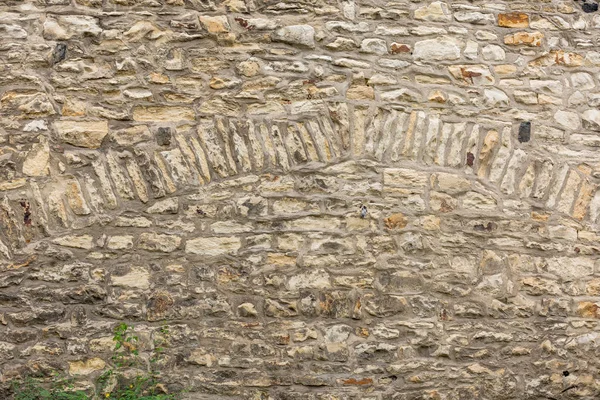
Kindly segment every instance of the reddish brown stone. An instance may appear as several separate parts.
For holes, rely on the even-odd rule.
[[[405,217],[402,213],[398,213],[392,215],[384,220],[386,228],[391,229],[399,228],[403,228],[407,225],[407,221]]]
[[[587,318],[600,318],[600,307],[595,303],[584,301],[578,303],[577,310],[577,314],[582,317]]]
[[[502,27],[521,28],[525,28],[529,26],[529,17],[527,14],[519,13],[508,13],[504,14],[498,14],[498,26]]]
[[[373,383],[373,380],[370,378],[365,378],[358,380],[355,379],[355,378],[352,378],[345,380],[342,382],[346,385],[358,385],[360,386],[369,385]]]
[[[405,44],[402,44],[394,42],[391,45],[391,53],[393,54],[408,53],[412,52],[409,46]]]

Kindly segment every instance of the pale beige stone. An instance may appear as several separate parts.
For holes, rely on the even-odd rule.
[[[101,359],[96,357],[97,358],[91,358],[79,361],[75,361],[69,362],[69,374],[74,375],[79,375],[83,376],[88,375],[94,372],[103,370],[107,364]]]
[[[94,149],[100,147],[104,138],[108,135],[108,125],[107,121],[90,121],[68,120],[59,120],[54,123],[54,128],[56,131],[59,138],[63,141],[74,146]]]
[[[235,254],[241,247],[241,242],[239,238],[231,236],[233,237],[204,237],[187,240],[185,248],[186,253],[209,256],[218,256],[228,254]]]
[[[141,289],[146,289],[150,288],[150,275],[149,271],[145,268],[141,267],[131,267],[127,273],[123,275],[111,275],[111,281],[113,285],[126,288]]]
[[[70,236],[66,236],[54,239],[52,242],[62,246],[83,249],[88,250],[94,248],[94,238],[90,235],[86,235],[76,236],[72,235]]]
[[[44,136],[38,136],[39,143],[34,144],[27,154],[24,162],[23,163],[23,174],[30,176],[44,176],[50,174],[49,164],[50,156],[50,151],[48,141]]]

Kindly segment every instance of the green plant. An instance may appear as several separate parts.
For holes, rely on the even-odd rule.
[[[39,380],[29,377],[23,380],[15,381],[12,382],[12,391],[15,393],[14,400],[86,400],[89,398],[86,392],[73,390],[73,386],[70,380],[60,379],[55,376],[49,385],[49,389],[42,386]]]
[[[114,330],[113,342],[115,342],[114,352],[112,359],[115,367],[106,371],[97,379],[97,394],[106,398],[122,400],[169,400],[178,398],[178,394],[167,394],[165,388],[160,382],[160,373],[155,365],[161,358],[167,341],[165,337],[168,335],[168,327],[161,327],[160,331],[162,338],[154,341],[155,348],[150,359],[150,365],[145,372],[130,376],[125,373],[127,368],[144,366],[144,364],[139,358],[138,342],[139,338],[133,333],[134,328],[124,323],[120,323]]]
[[[111,367],[102,373],[95,381],[95,390],[92,395],[80,390],[75,390],[71,379],[62,378],[59,374],[54,375],[51,382],[46,382],[40,379],[30,377],[22,380],[12,382],[13,400],[78,400],[101,399],[132,400],[174,400],[179,398],[179,393],[169,394],[161,381],[159,365],[164,356],[165,348],[168,344],[169,332],[167,325],[159,329],[160,337],[154,340],[154,349],[147,364],[139,354],[139,338],[134,333],[134,327],[121,323],[113,330],[113,340],[115,344],[113,351]]]

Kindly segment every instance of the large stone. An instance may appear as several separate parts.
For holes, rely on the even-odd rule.
[[[313,27],[309,25],[293,25],[291,26],[287,26],[279,29],[272,34],[272,40],[292,44],[314,48],[315,46],[315,31]]]
[[[153,121],[160,122],[195,121],[195,114],[194,110],[188,107],[174,106],[139,106],[134,108],[133,113],[133,117],[134,121],[151,122]]]
[[[148,270],[142,267],[132,267],[126,274],[122,275],[117,275],[113,274],[111,277],[111,281],[113,285],[126,288],[143,289],[148,289],[150,286],[150,274]]]
[[[365,39],[361,42],[360,51],[362,52],[375,54],[382,55],[388,53],[387,44],[385,40],[372,38],[367,38],[369,39]]]
[[[75,37],[81,39],[85,36],[97,36],[102,32],[102,28],[98,24],[97,18],[89,16],[75,15],[62,15],[54,17],[48,15],[43,24],[43,35],[45,39],[52,40],[68,40]]]
[[[498,25],[502,27],[519,28],[527,28],[529,25],[529,18],[528,14],[520,13],[508,13],[504,14],[498,14]]]
[[[54,239],[53,242],[59,245],[67,247],[75,248],[84,249],[88,250],[94,248],[94,238],[90,235],[83,235],[79,236],[67,236]]]
[[[227,16],[223,15],[224,16],[200,16],[199,18],[200,22],[204,28],[210,33],[225,33],[230,31],[230,26],[227,19]]]
[[[22,169],[24,174],[30,176],[42,176],[50,174],[49,166],[50,152],[48,141],[43,135],[39,137],[40,142],[32,146],[32,147],[27,154]]]
[[[504,43],[508,45],[525,45],[533,47],[537,47],[541,46],[544,35],[540,32],[517,32],[517,33],[506,35],[504,38]]]
[[[74,146],[94,149],[100,147],[104,138],[108,133],[108,124],[106,120],[102,121],[89,121],[67,120],[59,120],[54,123],[54,128],[56,131],[59,138],[63,141]]]
[[[53,115],[56,114],[54,107],[46,93],[26,90],[20,91],[6,91],[0,100],[0,110],[4,117],[13,113],[18,115],[22,118],[33,118]]]
[[[435,39],[429,39],[421,41],[415,43],[414,47],[413,56],[415,60],[426,61],[457,60],[461,55],[461,50],[457,42],[451,38],[443,37]]]
[[[583,128],[590,129],[596,131],[600,131],[600,111],[595,109],[590,109],[582,112]]]
[[[453,65],[448,68],[450,73],[457,79],[459,79],[468,84],[486,86],[492,85],[495,83],[495,79],[487,65]]]
[[[575,112],[568,111],[562,110],[558,110],[554,115],[555,121],[564,128],[571,130],[575,130],[579,129],[580,125],[580,120],[579,115]]]
[[[235,254],[241,247],[241,242],[239,238],[231,236],[231,237],[204,237],[188,240],[185,247],[185,251],[188,253],[209,256],[218,256],[228,254]]]
[[[423,6],[415,10],[414,15],[415,19],[430,21],[441,22],[451,22],[451,14],[448,7],[446,3],[439,1],[435,1],[426,6]]]
[[[152,232],[145,232],[140,235],[139,242],[139,248],[144,249],[149,251],[168,252],[172,252],[176,250],[181,243],[181,238],[175,235],[159,234]]]
[[[81,376],[89,375],[94,372],[103,370],[105,368],[106,364],[102,359],[98,358],[91,358],[85,360],[79,361],[75,361],[69,362],[69,374],[74,375],[83,375]]]

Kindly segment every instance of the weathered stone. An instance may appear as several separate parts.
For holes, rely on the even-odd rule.
[[[67,236],[59,238],[53,240],[53,242],[62,246],[83,249],[88,250],[94,247],[93,237],[89,235],[83,235],[81,236]]]
[[[35,144],[29,151],[23,164],[23,173],[29,176],[44,176],[50,174],[49,165],[50,155],[48,142],[46,138],[40,135],[39,139],[39,143]]]
[[[181,238],[177,236],[173,235],[160,234],[154,233],[142,233],[139,238],[139,248],[150,251],[167,252],[172,252],[176,250],[181,243]]]
[[[69,374],[74,375],[83,375],[81,376],[89,375],[94,372],[103,370],[107,364],[101,359],[96,357],[97,358],[91,358],[80,361],[69,362]]]
[[[381,55],[388,53],[387,43],[381,39],[364,39],[361,43],[360,50],[361,52],[370,53]]]
[[[541,46],[542,40],[545,36],[540,32],[517,32],[517,33],[506,35],[504,38],[504,43],[508,45],[525,45],[535,47]]]
[[[273,33],[272,38],[274,41],[278,41],[291,44],[295,44],[311,48],[315,47],[314,39],[315,31],[313,27],[309,25],[294,25],[285,27],[279,29]]]
[[[231,28],[225,15],[221,16],[213,16],[201,15],[199,18],[202,27],[210,33],[224,33],[229,32]]]
[[[448,7],[446,3],[439,1],[435,1],[426,6],[423,6],[415,10],[414,15],[415,19],[431,21],[440,22],[451,22],[451,14]]]
[[[146,122],[146,121],[150,122],[155,121],[160,122],[195,121],[195,114],[192,108],[175,106],[141,106],[139,107],[135,107],[133,111],[133,119],[136,121]]]
[[[111,281],[113,285],[126,288],[144,289],[148,289],[150,286],[150,274],[145,268],[139,267],[131,267],[127,273],[123,275],[111,275]]]
[[[584,128],[593,130],[600,131],[600,111],[594,109],[590,109],[583,112],[581,116],[582,118]]]
[[[65,120],[59,120],[54,123],[54,127],[60,140],[78,147],[90,148],[94,149],[100,147],[104,138],[108,135],[108,125],[107,121],[87,121]]]
[[[421,41],[415,43],[414,47],[413,56],[415,60],[428,61],[457,60],[461,54],[459,45],[453,40],[449,38],[442,37],[437,39],[429,39]]]
[[[198,238],[189,240],[186,242],[185,251],[188,253],[209,256],[217,256],[227,254],[235,254],[241,247],[241,242],[239,238],[235,237],[208,237],[204,238]]]
[[[529,15],[522,13],[509,13],[505,14],[498,14],[498,26],[512,28],[527,28],[529,25]]]
[[[43,24],[43,35],[45,39],[56,40],[67,40],[75,37],[81,39],[85,36],[97,36],[102,32],[97,19],[93,17],[80,15],[62,15],[55,17],[48,15]]]

